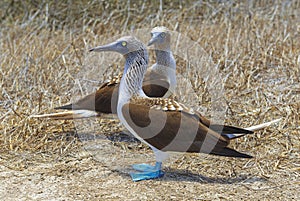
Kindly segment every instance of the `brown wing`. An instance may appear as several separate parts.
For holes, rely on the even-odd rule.
[[[82,110],[88,110],[95,111],[101,113],[111,113],[116,114],[117,103],[118,97],[119,82],[121,78],[120,76],[116,76],[109,81],[101,85],[97,91],[84,97],[76,102],[75,103],[55,108],[55,109]]]
[[[170,85],[170,84],[167,77],[163,75],[153,71],[147,71],[144,78],[143,83],[143,90],[148,97],[162,97],[168,92]]]
[[[95,111],[101,113],[111,113],[116,114],[118,95],[119,84],[122,76],[120,75],[114,77],[109,81],[102,84],[97,91],[84,97],[76,102],[75,103],[57,107],[55,109],[78,110],[88,110]],[[146,95],[150,97],[163,97],[167,92],[169,88],[169,83],[166,77],[155,72],[147,71],[143,84],[143,89]]]
[[[133,98],[130,103],[125,104],[122,109],[123,116],[130,127],[143,139],[151,145],[162,151],[191,152],[198,152],[207,153],[224,156],[235,157],[251,158],[251,156],[236,151],[227,147],[231,138],[225,135],[224,136],[211,129],[212,125],[209,127],[204,124],[210,124],[210,121],[191,109],[171,99],[157,98],[147,99],[149,98]],[[237,131],[252,132],[240,128],[230,127],[231,128],[237,129]]]
[[[156,109],[152,109],[148,106],[140,105],[130,103],[124,105],[122,109],[123,115],[130,127],[142,138],[147,142],[158,149],[164,151],[191,152],[200,152],[209,153],[215,150],[220,150],[227,146],[229,142],[228,138],[224,137],[210,129],[203,124],[199,120],[197,116],[183,111],[165,111]]]

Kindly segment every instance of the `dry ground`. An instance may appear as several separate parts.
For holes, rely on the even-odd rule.
[[[156,200],[275,200],[299,200],[300,174],[300,143],[299,139],[300,87],[300,3],[296,1],[244,1],[239,3],[232,1],[188,1],[184,4],[179,1],[104,1],[95,1],[73,0],[66,3],[58,1],[31,2],[5,0],[0,2],[0,50],[0,82],[1,86],[0,109],[0,196],[2,200],[124,200],[139,200],[143,199]],[[179,160],[166,166],[166,175],[163,179],[133,183],[127,174],[110,163],[110,158],[103,160],[106,156],[117,156],[114,152],[97,158],[86,143],[94,143],[94,139],[82,141],[78,132],[78,124],[71,121],[54,121],[30,119],[28,115],[53,111],[53,107],[69,102],[80,84],[87,80],[95,85],[111,75],[121,71],[122,59],[112,60],[107,59],[107,64],[101,66],[102,72],[90,72],[96,77],[80,77],[86,62],[88,48],[103,43],[104,39],[140,28],[151,28],[158,25],[164,25],[194,40],[211,56],[219,71],[224,85],[225,121],[229,124],[245,127],[282,117],[282,121],[251,136],[236,141],[231,145],[237,149],[251,154],[256,157],[250,160],[226,158],[194,154],[182,156]],[[177,56],[178,74],[188,74],[193,88],[199,97],[194,101],[203,108],[207,108],[207,115],[210,116],[211,97],[208,84],[195,67],[191,67]],[[95,131],[108,136],[118,134],[123,130],[116,119],[94,119],[98,126],[94,127]],[[113,144],[130,156],[148,154],[146,147],[134,142],[117,143]],[[80,95],[89,93],[84,86]],[[182,99],[189,99],[187,93]],[[135,162],[133,157],[128,162]]]

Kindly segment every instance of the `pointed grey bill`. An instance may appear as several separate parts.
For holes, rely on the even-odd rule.
[[[106,45],[96,47],[89,49],[90,53],[92,51],[96,52],[109,51],[116,51],[116,44],[118,43],[114,42]]]

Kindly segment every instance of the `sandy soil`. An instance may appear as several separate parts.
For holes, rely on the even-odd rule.
[[[80,148],[72,154],[49,162],[37,162],[25,164],[23,168],[18,169],[12,168],[12,164],[0,163],[0,177],[1,183],[0,188],[1,200],[113,200],[238,200],[300,200],[299,190],[300,184],[298,174],[278,171],[274,171],[270,177],[260,175],[258,170],[253,171],[246,168],[237,171],[232,168],[223,171],[217,170],[214,175],[214,170],[208,166],[214,166],[214,164],[210,164],[210,160],[216,161],[216,159],[228,166],[229,160],[219,157],[206,157],[198,162],[205,164],[198,168],[196,167],[191,167],[187,169],[181,169],[178,165],[176,169],[165,167],[166,175],[160,179],[148,181],[135,182],[131,181],[129,175],[121,171],[117,171],[99,162],[88,152]],[[24,155],[24,161],[30,161],[30,155]],[[250,163],[244,160],[239,162],[244,165]]]

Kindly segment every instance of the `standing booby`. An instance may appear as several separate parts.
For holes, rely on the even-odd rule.
[[[146,95],[142,88],[143,79],[148,65],[148,53],[143,43],[131,36],[127,36],[107,45],[97,47],[92,49],[94,51],[109,51],[118,52],[126,58],[123,76],[120,82],[119,91],[119,97],[117,107],[117,114],[122,124],[137,138],[152,148],[156,158],[156,162],[155,166],[144,164],[133,165],[133,168],[139,172],[131,172],[131,176],[134,181],[163,177],[164,173],[161,169],[162,163],[168,156],[168,152],[181,152],[204,153],[230,157],[251,158],[251,156],[234,150],[227,147],[231,139],[234,139],[254,132],[247,130],[231,126],[219,125],[213,124],[199,113],[172,99],[162,98],[151,98]]]
[[[147,69],[143,82],[143,90],[148,97],[168,97],[175,93],[176,83],[176,62],[170,49],[171,37],[170,31],[166,27],[160,26],[152,29],[151,32],[151,38],[148,45],[154,45],[156,59],[156,63]],[[68,111],[48,114],[34,115],[31,117],[40,118],[65,119],[86,118],[86,117],[99,116],[102,114],[109,114],[111,113],[116,114],[117,110],[117,105],[119,85],[122,75],[118,75],[100,86],[98,90],[95,92],[86,96],[74,103],[54,108],[57,109],[61,109],[72,110]],[[97,49],[91,49],[90,51],[97,52]]]

